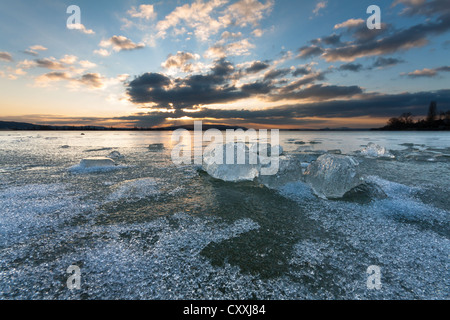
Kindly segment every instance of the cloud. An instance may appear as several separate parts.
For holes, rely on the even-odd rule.
[[[66,55],[61,59],[60,60],[61,63],[71,65],[75,63],[78,59],[79,58],[73,55]]]
[[[223,58],[227,56],[238,56],[249,55],[249,50],[255,47],[252,43],[250,43],[248,39],[244,39],[239,41],[231,43],[224,45],[217,43],[213,46],[208,49],[205,53],[205,57],[214,59]]]
[[[156,18],[156,14],[154,10],[154,6],[153,5],[149,5],[143,4],[142,6],[141,4],[137,10],[134,6],[127,12],[130,16],[134,18],[138,18],[148,20],[152,20]]]
[[[128,51],[134,50],[141,49],[145,47],[145,44],[141,43],[137,44],[132,41],[124,36],[119,36],[115,35],[109,39],[100,41],[100,47],[105,48],[111,47],[114,51],[118,52],[123,50]],[[96,51],[96,53],[102,55],[106,55],[106,53],[100,49]]]
[[[165,75],[157,73],[145,73],[127,84],[127,92],[131,102],[136,103],[153,103],[165,107],[172,103],[175,108],[182,108],[214,103],[224,103],[238,100],[249,96],[250,94],[242,91],[229,83],[235,70],[234,66],[229,62],[223,59],[216,61],[208,74],[197,74],[188,76],[184,78],[171,79]]]
[[[228,1],[224,0],[214,0],[207,2],[203,2],[202,0],[198,0],[191,4],[186,4],[177,8],[166,16],[164,20],[159,21],[156,26],[158,33],[158,37],[165,38],[168,30],[177,26],[183,23],[194,30],[194,32],[198,38],[204,41],[208,40],[210,35],[218,32],[223,26],[219,21],[211,17],[213,10],[224,5]]]
[[[225,12],[225,15],[219,18],[219,19],[224,25],[226,27],[231,25],[236,26],[245,27],[249,25],[256,27],[263,18],[265,14],[268,14],[271,10],[274,4],[274,1],[268,0],[264,3],[260,2],[256,0],[241,0],[229,6]]]
[[[316,45],[319,44],[323,44],[328,45],[337,46],[342,44],[341,39],[341,35],[336,34],[332,34],[332,35],[321,38],[315,39],[310,42]]]
[[[79,63],[82,68],[89,69],[93,68],[97,66],[96,64],[87,60],[83,60],[79,62]]]
[[[252,95],[267,94],[271,92],[274,88],[270,83],[263,81],[259,81],[257,82],[243,85],[240,89],[243,91],[241,92],[247,93]]]
[[[226,40],[230,39],[234,39],[241,38],[242,36],[242,32],[238,32],[234,33],[228,31],[224,31],[221,36],[222,39]]]
[[[391,54],[403,50],[407,50],[418,47],[422,47],[428,43],[428,37],[432,35],[439,35],[450,30],[450,15],[442,17],[437,22],[431,21],[416,25],[400,31],[394,32],[381,39],[372,39],[369,41],[356,41],[342,47],[336,48],[327,48],[322,56],[327,62],[340,61],[344,61],[351,62],[358,58],[377,55]]]
[[[430,1],[422,0],[396,0],[392,5],[393,8],[401,3],[404,7],[403,11],[400,14],[410,16],[416,15],[431,16],[437,14],[442,14],[449,11],[448,1],[444,0],[428,0]]]
[[[109,50],[103,49],[97,49],[99,50],[94,50],[94,53],[101,56],[106,57],[111,55],[111,52],[107,51]]]
[[[72,30],[77,30],[85,34],[92,35],[96,33],[91,29],[88,29],[82,24],[69,24],[67,27]]]
[[[256,30],[252,31],[252,33],[255,37],[259,37],[258,38],[263,36],[264,32],[263,30],[259,29],[254,29]]]
[[[270,67],[270,66],[268,63],[259,61],[255,61],[249,66],[251,67],[246,68],[245,71],[248,74],[254,74],[264,70]]]
[[[32,50],[39,51],[44,51],[48,50],[47,48],[41,45],[33,45],[35,46],[32,46],[28,49]]]
[[[358,86],[343,86],[333,85],[315,84],[307,87],[301,90],[294,91],[290,92],[271,96],[272,101],[285,100],[308,100],[312,99],[316,101],[330,100],[344,98],[350,98],[356,95],[363,93],[363,90]],[[286,87],[284,91],[286,91]]]
[[[299,49],[299,53],[297,57],[298,58],[306,59],[309,58],[316,56],[322,55],[324,53],[324,49],[321,48],[321,47],[314,45],[310,46],[306,46],[302,47]]]
[[[294,69],[292,73],[293,76],[296,77],[300,75],[304,76],[312,73],[312,70],[310,65],[303,65]]]
[[[401,59],[391,58],[378,57],[373,64],[373,67],[378,68],[382,68],[389,67],[405,62],[405,61]]]
[[[193,54],[189,52],[186,52],[178,51],[176,55],[174,55],[170,54],[165,62],[160,65],[164,68],[167,69],[181,70],[183,72],[191,72],[193,69],[193,64],[189,62],[191,61],[200,59],[200,56],[197,54]]]
[[[429,43],[429,37],[444,34],[450,30],[450,6],[448,6],[448,1],[437,0],[425,1],[399,1],[407,5],[407,9],[404,14],[413,15],[424,15],[429,18],[422,23],[398,30],[389,25],[383,24],[381,30],[370,30],[364,26],[363,21],[359,20],[351,19],[343,23],[336,25],[334,29],[344,28],[353,33],[354,40],[346,43],[345,45],[335,48],[325,48],[322,57],[329,62],[340,61],[351,62],[359,58],[371,56],[376,56],[395,53],[400,51],[404,51],[423,46]],[[435,16],[434,20],[431,16]]]
[[[282,77],[292,72],[290,68],[284,68],[282,69],[273,69],[269,71],[264,74],[264,81],[271,80],[273,80],[277,78]]]
[[[34,60],[35,64],[35,66],[43,68],[45,68],[53,70],[62,70],[66,68],[66,66],[61,62],[57,61],[53,58],[45,58],[41,59],[38,59]]]
[[[351,28],[358,27],[366,23],[365,22],[363,19],[349,19],[342,23],[334,25],[334,29],[347,28]]]
[[[53,72],[50,72],[39,76],[35,78],[36,85],[44,87],[48,86],[50,82],[67,81],[69,87],[74,88],[78,87],[80,83],[81,84],[91,89],[99,89],[105,87],[105,78],[97,73],[88,73],[84,74],[80,77],[75,77],[68,72],[62,72],[57,71]]]
[[[202,108],[195,112],[187,113],[180,109],[173,113],[161,112],[141,113],[129,116],[114,118],[116,120],[128,120],[143,126],[161,125],[167,123],[167,118],[180,118],[187,115],[194,120],[207,118],[209,122],[218,122],[230,124],[237,124],[292,125],[311,125],[324,123],[326,119],[337,119],[362,118],[366,120],[370,118],[386,118],[397,116],[405,112],[410,112],[416,115],[425,115],[430,101],[438,101],[439,106],[444,110],[450,108],[450,90],[438,90],[440,91],[392,94],[388,95],[376,93],[363,95],[349,100],[336,100],[286,105],[280,105],[260,110],[228,109],[218,109]]]
[[[268,0],[264,3],[256,0],[240,0],[224,8],[223,7],[228,3],[228,0],[214,0],[208,1],[196,0],[195,2],[178,7],[166,16],[164,20],[159,21],[156,26],[157,33],[157,37],[161,38],[165,38],[170,29],[179,30],[187,30],[179,27],[186,27],[192,29],[196,37],[202,41],[207,41],[212,35],[216,34],[222,29],[232,26],[244,27],[249,26],[257,27],[259,23],[271,10],[274,4],[273,0]],[[219,12],[219,7],[224,9]],[[262,35],[261,31],[256,33]]]
[[[319,11],[325,8],[326,8],[327,4],[327,1],[319,1],[316,5],[313,11],[314,15],[316,15],[316,17],[319,13]]]
[[[28,48],[28,49],[24,51],[25,54],[34,55],[32,56],[37,56],[40,54],[36,51],[44,51],[48,50],[47,48],[41,45],[35,45]]]
[[[68,73],[64,72],[49,72],[51,73],[47,73],[36,78],[36,82],[41,84],[45,84],[51,81],[58,81],[67,80],[71,80],[71,76]]]
[[[84,74],[79,80],[81,83],[91,88],[100,88],[104,87],[104,79],[100,74],[96,73],[86,73],[88,74]]]
[[[406,74],[408,77],[413,78],[423,78],[425,77],[430,78],[438,76],[440,72],[450,72],[450,66],[444,66],[432,69],[425,68],[421,70],[416,70],[412,72]]]
[[[346,63],[348,64],[344,64],[339,67],[339,70],[344,71],[358,72],[362,70],[364,65],[360,64]]]
[[[317,81],[320,81],[325,80],[325,74],[322,72],[312,72],[312,71],[300,78],[293,81],[280,89],[280,93],[284,94],[289,93],[296,92],[294,91],[299,90],[302,88],[306,85],[309,85]],[[280,99],[284,99],[286,98],[281,95],[279,97]]]
[[[164,74],[149,72],[137,77],[126,85],[127,94],[131,103],[157,106],[161,108],[172,108],[179,109],[214,104],[227,103],[257,96],[268,102],[283,100],[300,100],[317,101],[335,99],[347,99],[363,92],[359,86],[337,86],[314,83],[325,79],[325,72],[314,72],[309,65],[302,66],[303,70],[292,68],[276,68],[267,62],[254,61],[246,68],[242,65],[237,68],[230,62],[222,58],[215,61],[209,72],[205,74],[194,74],[188,75],[183,78],[174,78]],[[294,81],[289,82],[288,78],[282,78],[293,73],[298,75],[301,71],[304,75]],[[270,68],[262,77],[255,80],[248,76]]]
[[[6,61],[8,62],[12,62],[13,60],[12,55],[10,53],[6,52],[0,52],[0,60]]]

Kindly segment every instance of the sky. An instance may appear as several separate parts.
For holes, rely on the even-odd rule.
[[[249,128],[370,128],[384,126],[389,118],[408,112],[418,117],[424,116],[431,101],[436,101],[440,111],[450,111],[450,2],[446,0],[234,0],[159,1],[115,0],[80,1],[34,0],[0,1],[0,120],[56,125],[94,125],[124,127],[161,127],[186,124],[201,120],[206,124],[240,125]],[[367,23],[373,13],[366,10],[373,4],[381,8],[380,29],[369,29]],[[74,15],[77,11],[67,10],[73,4],[80,9],[79,22]]]

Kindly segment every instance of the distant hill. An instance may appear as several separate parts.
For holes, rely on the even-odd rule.
[[[16,122],[12,122],[0,121],[0,130],[39,130],[40,127],[41,126],[28,123]]]
[[[40,125],[35,124],[20,122],[16,122],[0,121],[0,130],[108,130],[108,128],[96,126],[60,126]]]

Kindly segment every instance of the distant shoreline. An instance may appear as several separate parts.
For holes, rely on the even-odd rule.
[[[190,131],[194,131],[194,126],[192,125],[155,128],[122,128],[113,127],[91,126],[63,126],[41,125],[19,122],[0,121],[0,131],[79,131],[140,131],[174,131],[180,129],[184,129]],[[323,132],[332,131],[351,132],[358,131],[388,131],[403,132],[426,131],[449,131],[450,127],[438,128],[415,128],[395,129],[383,127],[381,128],[348,128],[345,127],[341,128],[331,128],[313,129],[301,128],[279,129],[281,132],[290,131],[294,132],[299,131]],[[248,130],[248,128],[239,126],[213,125],[202,125],[203,132],[210,129],[228,130],[229,129],[235,130],[239,129]]]

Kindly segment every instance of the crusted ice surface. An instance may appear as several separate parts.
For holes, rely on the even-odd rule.
[[[86,206],[79,203],[79,197],[67,189],[69,185],[63,184],[32,184],[28,185],[13,187],[5,189],[0,192],[0,216],[1,220],[0,227],[0,248],[26,240],[33,236],[38,236],[47,230],[53,230],[60,223],[64,221],[72,215],[78,214],[84,210]],[[65,209],[71,208],[70,212]]]
[[[437,133],[441,140],[430,139],[430,133],[408,133],[408,138],[389,133],[395,140],[379,143],[387,146],[399,161],[385,161],[359,157],[366,181],[378,185],[387,196],[364,203],[352,201],[333,201],[317,198],[309,185],[301,181],[288,183],[274,190],[253,187],[248,184],[225,184],[207,179],[192,166],[176,168],[163,158],[163,152],[148,153],[147,145],[160,139],[141,140],[134,149],[128,139],[120,151],[127,154],[127,163],[133,168],[92,175],[69,175],[66,168],[80,160],[80,152],[86,149],[103,147],[104,140],[93,142],[94,133],[56,141],[37,138],[29,133],[16,133],[7,139],[0,131],[1,145],[0,160],[0,299],[277,299],[448,299],[449,234],[448,165],[448,137]],[[122,182],[154,176],[164,178],[161,190],[175,193],[164,201],[152,196],[146,201],[125,202],[126,197],[109,206],[108,197],[118,190]],[[278,275],[267,278],[258,273],[272,263],[272,258],[263,258],[252,273],[244,271],[245,264],[254,264],[259,257],[257,249],[265,246],[273,251],[273,265],[278,265],[278,258],[287,258]],[[345,145],[334,144],[336,133],[323,139],[323,150],[342,148],[344,153],[357,150],[361,142],[351,142],[346,134],[340,137]],[[82,273],[82,290],[68,290],[66,268],[71,264],[80,265]],[[366,269],[369,265],[380,265],[382,290],[368,290]],[[212,252],[223,258],[224,265],[212,264],[212,256],[203,254],[204,248],[217,245],[223,250]],[[414,150],[393,150],[392,145],[414,141]],[[364,133],[357,133],[366,142],[383,140]],[[141,217],[126,219],[117,219],[127,214]],[[61,144],[72,146],[62,153]],[[434,158],[435,162],[427,161],[425,155]],[[241,263],[236,263],[236,255],[240,255]],[[186,210],[189,214],[172,214]],[[319,139],[302,137],[304,141]],[[99,151],[100,156],[111,151]],[[256,248],[243,252],[242,248]],[[233,252],[230,243],[237,246]],[[19,167],[17,157],[22,160]]]
[[[309,216],[322,224],[330,236],[325,239],[319,237],[298,242],[295,246],[295,251],[290,262],[292,276],[311,282],[311,286],[323,291],[318,296],[332,299],[336,298],[367,299],[416,299],[427,296],[432,299],[442,299],[447,295],[445,287],[448,286],[448,280],[442,279],[439,274],[445,274],[448,267],[448,252],[450,244],[446,222],[449,212],[426,205],[414,197],[415,189],[377,177],[371,176],[366,180],[378,184],[389,197],[374,201],[367,205],[348,202],[331,202],[325,201],[321,203],[305,201],[304,192],[299,196],[287,193],[283,194],[305,206],[310,205]],[[365,271],[369,265],[376,265],[381,268],[382,290],[368,290],[366,286],[367,275]],[[343,240],[331,235],[343,234]],[[322,290],[326,287],[337,290]],[[328,273],[322,270],[335,270]]]
[[[158,185],[158,180],[154,178],[141,178],[137,179],[124,181],[120,183],[114,187],[114,192],[108,197],[108,201],[117,201],[121,200],[127,202],[139,200],[143,198],[157,196],[160,192]]]
[[[63,231],[58,235],[50,235],[46,241],[38,240],[36,250],[44,252],[51,249],[60,238],[73,242],[76,246],[76,252],[66,251],[56,260],[39,263],[33,266],[33,260],[25,260],[25,265],[15,268],[7,268],[5,264],[0,272],[0,297],[31,298],[39,299],[52,297],[62,299],[76,298],[103,299],[119,298],[124,299],[228,299],[233,297],[250,298],[252,293],[258,291],[257,283],[258,279],[241,274],[238,267],[227,266],[223,268],[213,267],[200,252],[211,242],[217,243],[259,228],[258,224],[249,219],[239,219],[230,224],[224,223],[212,218],[196,218],[183,213],[178,213],[168,217],[159,218],[151,222],[131,225],[93,226],[88,230],[81,228]],[[65,287],[65,279],[58,276],[71,264],[79,265],[83,274],[82,289],[72,292]],[[20,247],[15,250],[3,253],[14,255],[8,259],[20,260],[29,253],[27,248]],[[16,290],[17,285],[28,285],[29,290]],[[85,239],[88,235],[92,239],[88,243]]]
[[[321,156],[309,166],[304,173],[304,179],[312,188],[317,195],[322,198],[326,198],[330,199],[335,198],[341,198],[346,193],[363,182],[360,176],[358,168],[359,163],[354,158],[347,156],[330,154],[326,154]]]

